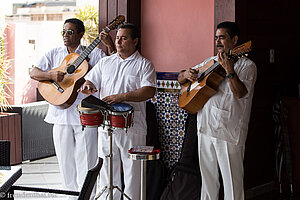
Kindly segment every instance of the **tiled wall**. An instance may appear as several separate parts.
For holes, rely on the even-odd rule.
[[[187,116],[187,112],[178,107],[178,98],[180,89],[180,85],[177,80],[178,73],[157,72],[157,92],[155,96],[151,101],[155,105],[157,113],[158,126],[161,146],[162,146],[162,158],[169,169],[171,169],[174,165],[179,160],[181,151],[182,145],[184,138],[185,123]]]

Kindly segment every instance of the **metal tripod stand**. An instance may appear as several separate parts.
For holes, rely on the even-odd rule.
[[[105,157],[108,157],[109,161],[109,181],[108,185],[103,188],[96,196],[95,199],[97,200],[105,191],[107,188],[109,191],[109,200],[113,200],[113,189],[117,189],[121,194],[129,200],[131,200],[131,198],[122,191],[118,186],[114,186],[113,183],[113,162],[112,157],[113,159],[112,146],[112,135],[113,131],[110,126],[108,129],[108,134],[110,141],[109,154]]]

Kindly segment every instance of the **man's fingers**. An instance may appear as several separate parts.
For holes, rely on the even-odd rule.
[[[80,87],[77,91],[77,92],[81,92],[85,94],[90,94],[94,93],[98,91],[97,89],[92,87],[88,85],[87,85]]]
[[[103,101],[110,104],[111,103],[108,97],[106,97],[102,99]]]
[[[199,72],[196,71],[198,70],[193,69],[190,69],[190,73],[194,74]]]

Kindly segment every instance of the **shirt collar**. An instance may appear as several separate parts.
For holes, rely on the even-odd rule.
[[[79,44],[75,51],[75,53],[81,54],[81,53],[84,49],[82,45],[80,44]],[[64,46],[65,47],[65,51],[68,53],[69,53],[67,48],[68,47]]]
[[[123,61],[127,61],[135,59],[140,55],[138,51],[136,50],[132,55],[125,59],[121,58],[119,54],[117,54],[117,57]]]

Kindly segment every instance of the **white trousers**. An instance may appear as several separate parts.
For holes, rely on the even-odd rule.
[[[97,148],[98,144],[97,139],[97,128],[85,128],[83,132],[81,125],[59,125],[55,124],[53,127],[53,136],[55,149],[57,157],[62,178],[62,184],[65,189],[70,190],[76,191],[80,191],[86,176],[89,169],[93,168],[96,164],[97,160]],[[96,191],[96,186],[95,186],[90,199],[94,199]],[[71,196],[69,199],[76,199],[79,197]]]
[[[129,196],[132,200],[136,200],[140,199],[140,185],[141,181],[140,170],[140,161],[133,160],[128,157],[128,150],[134,146],[139,145],[146,145],[146,135],[143,135],[131,133],[127,133],[123,130],[114,130],[112,134],[112,141],[113,163],[113,185],[118,187],[122,189],[121,175],[121,171],[123,170],[124,176],[124,185],[125,183],[124,193]],[[103,131],[103,129],[99,128],[98,140],[99,147],[98,154],[99,152],[99,157],[104,158],[103,166],[100,172],[100,176],[97,190],[100,192],[103,188],[109,184],[109,161],[107,157],[106,157],[109,153],[109,148],[110,140],[107,132]],[[117,189],[113,189],[113,200],[121,200],[121,193]],[[99,199],[104,200],[109,196],[108,189],[106,190]],[[128,198],[124,197],[123,199],[125,200]]]
[[[224,191],[224,200],[244,200],[244,190],[243,181],[244,173],[243,166],[244,150],[244,146],[238,146],[219,139],[215,138],[202,134],[198,134],[198,142],[199,162],[202,179],[201,200],[219,200],[219,190],[220,186],[219,179],[219,168],[223,179]]]

